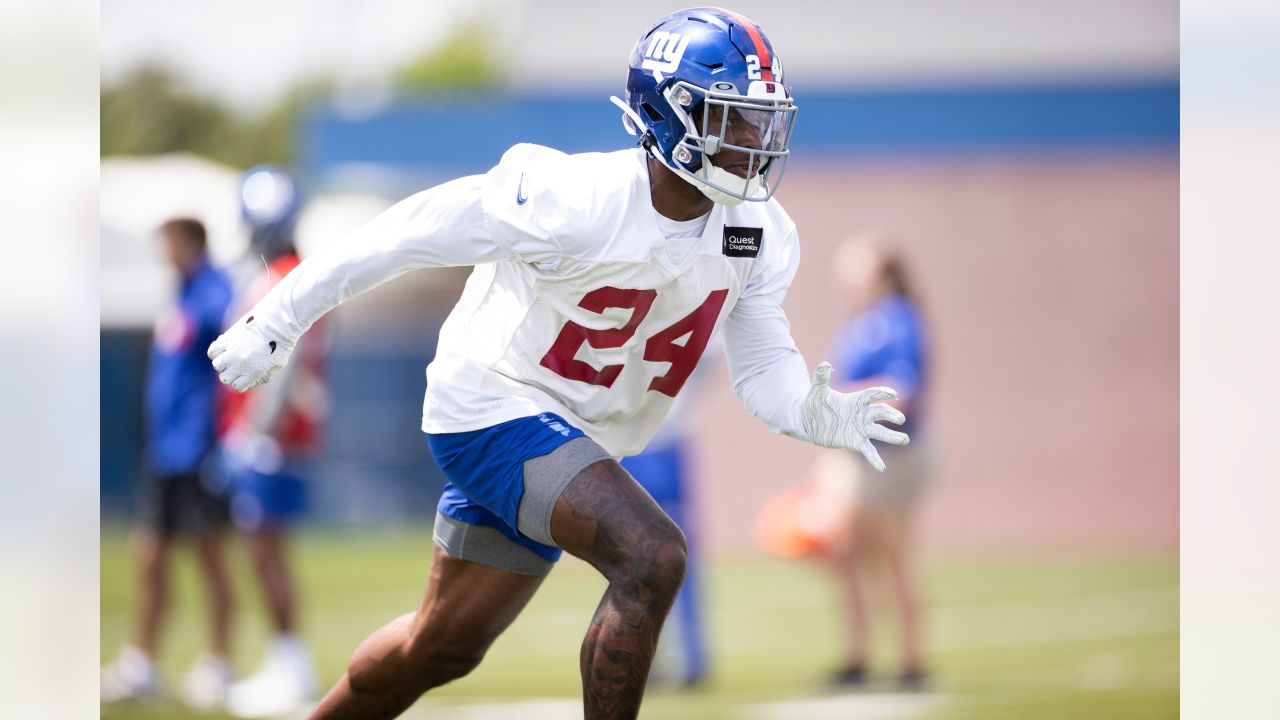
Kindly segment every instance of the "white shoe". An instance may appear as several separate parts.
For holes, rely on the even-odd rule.
[[[160,685],[158,674],[150,658],[140,650],[131,646],[124,646],[119,652],[116,661],[102,669],[100,683],[100,699],[102,703],[114,703],[132,700],[153,700],[159,695]]]
[[[229,689],[232,684],[232,673],[226,658],[206,655],[198,659],[182,680],[182,699],[188,706],[200,710],[211,710],[221,708],[226,702]]]
[[[246,718],[263,718],[289,716],[303,712],[314,702],[317,686],[311,657],[305,646],[296,638],[286,637],[275,640],[268,651],[260,670],[248,679],[232,684],[227,697],[227,710],[233,715]]]

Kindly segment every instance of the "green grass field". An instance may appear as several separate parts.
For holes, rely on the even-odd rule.
[[[931,559],[924,564],[936,682],[927,694],[905,695],[885,690],[835,695],[819,691],[820,680],[838,661],[839,636],[833,591],[813,566],[761,559],[722,561],[710,569],[707,591],[714,678],[702,689],[686,693],[649,689],[641,717],[654,719],[901,720],[952,718],[959,720],[1140,720],[1178,717],[1178,558],[1172,553],[1160,556],[1074,556]],[[556,720],[581,716],[577,659],[580,640],[604,584],[588,566],[567,557],[474,674],[428,695],[405,716],[411,718]],[[311,530],[302,534],[295,547],[304,601],[304,634],[315,652],[323,684],[338,678],[357,643],[382,623],[417,606],[425,582],[430,554],[430,531],[425,529],[378,533]],[[101,649],[104,661],[113,656],[132,625],[133,570],[123,529],[107,528],[101,546]],[[206,626],[192,560],[180,552],[175,569],[174,608],[160,662],[171,688],[203,645]],[[260,600],[250,580],[241,547],[234,548],[239,609],[234,662],[240,673],[255,667],[266,631]],[[105,708],[102,718],[219,718],[186,710],[177,702],[161,701],[154,705]],[[891,671],[893,652],[890,624],[881,621],[876,638],[880,671]]]

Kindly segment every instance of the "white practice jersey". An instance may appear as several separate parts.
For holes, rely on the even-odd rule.
[[[475,264],[461,297],[441,330],[436,357],[428,367],[422,428],[430,434],[468,431],[543,412],[557,412],[618,458],[644,449],[713,337],[725,331],[725,350],[736,390],[748,408],[776,431],[803,437],[798,407],[809,387],[806,366],[796,349],[780,305],[800,260],[795,225],[776,201],[713,207],[701,237],[666,239],[651,202],[646,156],[641,150],[569,155],[536,145],[516,145],[491,172],[447,183],[402,201],[357,233],[349,242],[302,264],[259,310],[269,326],[293,338],[341,300],[416,267]]]

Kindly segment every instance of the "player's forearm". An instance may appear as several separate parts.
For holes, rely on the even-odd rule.
[[[804,439],[802,404],[809,388],[808,369],[790,334],[790,325],[780,305],[782,292],[778,291],[773,297],[758,297],[740,301],[728,318],[724,328],[725,352],[735,392],[748,411],[776,432]]]
[[[374,288],[412,270],[421,268],[470,265],[502,259],[506,255],[489,236],[480,202],[483,176],[472,176],[447,183],[407,198],[372,220],[347,239],[302,262],[254,307],[255,322],[261,322],[268,332],[293,343],[319,318],[351,297]]]
[[[756,372],[735,378],[734,389],[740,400],[750,413],[776,432],[806,440],[803,424],[801,406],[809,386],[807,367],[801,354],[793,349],[789,351],[781,350],[772,359],[760,363]]]
[[[340,247],[334,248],[304,261],[278,283],[252,310],[255,320],[266,329],[269,337],[278,337],[293,343],[318,320],[347,299],[376,287],[404,273],[423,265],[411,264],[402,248],[388,247],[389,243],[361,243],[362,237],[358,234]]]

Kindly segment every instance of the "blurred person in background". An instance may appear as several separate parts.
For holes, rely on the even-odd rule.
[[[687,565],[685,579],[678,592],[673,607],[674,614],[664,626],[651,674],[651,681],[692,689],[702,683],[708,672],[705,632],[701,604],[702,565],[701,560],[701,516],[697,511],[692,489],[694,472],[691,466],[695,434],[691,406],[707,379],[707,364],[703,362],[698,365],[650,442],[641,453],[621,459],[620,463],[684,533],[687,543]]]
[[[845,394],[829,388],[830,364],[820,362],[812,377],[792,338],[781,304],[799,264],[797,228],[772,196],[787,156],[794,105],[772,46],[757,24],[719,7],[671,13],[642,35],[630,53],[625,101],[613,98],[639,147],[608,153],[567,154],[531,143],[513,146],[490,172],[443,183],[399,202],[344,241],[302,263],[208,349],[221,380],[241,393],[277,378],[314,322],[349,298],[417,268],[475,265],[461,297],[440,331],[437,353],[428,368],[422,428],[432,453],[449,480],[438,504],[430,576],[421,606],[378,629],[357,648],[345,673],[313,711],[312,718],[395,717],[425,692],[469,674],[525,607],[565,549],[595,567],[608,582],[581,646],[580,667],[586,720],[631,720],[638,715],[660,630],[684,578],[688,546],[680,529],[616,461],[647,446],[716,331],[724,328],[726,353],[735,389],[745,406],[773,430],[825,447],[857,449],[879,470],[884,464],[871,440],[904,445],[908,437],[877,422],[903,423],[902,413],[876,401],[896,396],[888,387]]]
[[[182,533],[194,539],[200,573],[207,589],[210,631],[210,652],[199,659],[183,680],[182,699],[199,708],[214,708],[224,700],[231,681],[229,657],[233,595],[224,559],[225,499],[212,490],[205,468],[215,442],[215,420],[220,394],[217,375],[208,368],[205,349],[221,332],[232,297],[230,281],[209,263],[205,225],[195,219],[179,218],[164,223],[158,231],[167,263],[176,271],[179,289],[172,303],[157,319],[148,364],[145,397],[147,437],[144,473],[138,490],[137,523],[132,542],[140,570],[137,625],[132,643],[121,648],[115,661],[102,671],[101,698],[104,702],[155,698],[161,687],[155,659],[169,604],[169,561],[176,537]]]
[[[288,541],[292,526],[306,506],[310,465],[319,451],[328,407],[325,371],[327,340],[322,326],[298,345],[294,362],[279,372],[271,384],[250,394],[227,392],[219,441],[223,473],[229,494],[232,521],[248,538],[255,573],[264,596],[274,637],[269,641],[260,669],[231,688],[227,704],[231,713],[252,718],[288,712],[313,699],[317,686],[312,657],[298,631],[298,593],[288,553]],[[298,185],[290,174],[272,166],[250,168],[242,180],[240,195],[241,211],[251,235],[233,318],[246,311],[301,262],[293,237],[301,203]]]
[[[904,258],[885,236],[870,234],[849,239],[837,247],[833,270],[836,295],[850,314],[835,336],[831,356],[839,373],[832,383],[848,391],[887,384],[899,391],[895,404],[909,418],[903,428],[912,438],[910,446],[885,448],[885,473],[870,473],[848,452],[827,450],[814,466],[814,492],[828,499],[827,507],[839,509],[819,550],[840,587],[847,633],[844,665],[832,674],[831,683],[839,687],[857,687],[867,680],[870,640],[867,584],[877,579],[874,570],[882,570],[898,624],[900,663],[898,682],[905,689],[920,689],[926,678],[926,665],[922,643],[922,598],[914,564],[913,523],[931,468],[929,435],[922,426],[927,421],[926,396],[930,351],[920,299]]]

